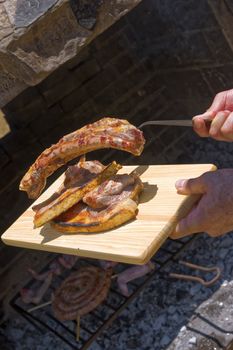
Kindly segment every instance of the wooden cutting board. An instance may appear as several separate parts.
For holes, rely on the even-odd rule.
[[[172,232],[178,220],[186,215],[190,210],[197,199],[197,196],[185,196],[177,194],[174,184],[177,179],[184,178],[196,177],[207,171],[212,171],[217,168],[211,164],[194,164],[190,165],[126,166],[119,173],[129,173],[135,169],[140,175],[145,187],[141,197],[137,219],[113,230],[101,233],[69,234],[62,234],[52,229],[48,223],[43,228],[33,229],[33,212],[30,206],[1,237],[4,243],[8,245],[54,252],[70,254],[99,259],[103,259],[121,262],[137,264],[144,264],[150,259]],[[41,202],[50,196],[59,186],[63,179],[63,175],[51,185],[34,204]]]

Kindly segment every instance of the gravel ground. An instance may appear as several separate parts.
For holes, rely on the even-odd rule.
[[[215,265],[220,267],[222,272],[221,280],[211,287],[207,288],[197,283],[167,279],[163,279],[159,276],[155,276],[152,282],[143,291],[118,318],[98,339],[90,348],[90,350],[111,349],[119,350],[126,349],[148,350],[153,349],[164,350],[176,336],[181,329],[185,326],[197,307],[204,301],[224,283],[231,281],[233,276],[233,232],[223,237],[213,239],[204,234],[200,234],[182,254],[181,259],[202,265],[210,266]],[[3,333],[0,337],[6,348],[11,348],[15,350],[26,350],[33,349],[40,350],[56,348],[57,349],[69,349],[50,333],[44,333],[42,338],[40,333],[34,329],[34,327],[20,318],[9,321],[5,326]],[[193,156],[194,161],[199,163],[208,162],[215,163],[219,168],[228,167],[233,167],[233,144],[221,143],[199,139],[194,137],[190,142],[189,146]],[[178,264],[168,267],[175,271],[182,271],[182,269]],[[4,350],[3,344],[0,349]]]

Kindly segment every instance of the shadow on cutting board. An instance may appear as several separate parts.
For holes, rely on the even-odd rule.
[[[149,201],[154,198],[154,197],[157,193],[158,189],[157,185],[153,184],[149,184],[148,182],[143,182],[144,188],[142,194],[140,195],[140,199],[139,203],[144,203]],[[140,176],[146,172],[148,170],[149,166],[150,165],[140,165],[132,171],[132,174],[135,173],[139,176]]]

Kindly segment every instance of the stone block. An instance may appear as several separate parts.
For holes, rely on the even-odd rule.
[[[177,0],[173,1],[167,0],[161,0],[157,1],[149,0],[149,3],[153,6],[159,17],[164,19],[172,28],[176,27],[183,31],[195,30],[215,27],[219,26],[211,9],[208,4],[208,0],[202,0],[198,1],[192,0],[188,1],[182,0],[183,1]]]
[[[93,44],[93,42],[83,48],[81,50],[77,55],[68,61],[67,60],[66,67],[71,70],[73,70],[74,69],[87,60],[90,59],[90,48]]]
[[[64,78],[69,76],[69,71],[65,64],[64,66],[59,67],[59,68],[50,74],[50,75],[37,85],[38,92],[43,93],[51,90],[54,88],[56,88],[56,85],[61,83],[64,79]]]
[[[72,91],[76,89],[97,73],[100,69],[95,59],[91,59],[85,62],[75,69],[69,70],[65,69],[61,69],[55,72],[41,83],[38,88],[44,96],[49,107],[71,93]]]
[[[198,2],[198,6],[194,8],[194,0],[189,3],[182,1],[173,1],[167,0],[165,1],[144,1],[128,14],[127,19],[130,22],[131,30],[125,29],[130,43],[134,43],[134,51],[139,58],[146,58],[153,59],[153,64],[155,68],[165,68],[179,65],[202,64],[208,64],[217,61],[206,43],[203,33],[208,32],[210,29],[217,28],[217,23],[211,10],[205,0]]]
[[[221,28],[222,32],[224,35],[226,40],[231,48],[232,51],[233,49],[233,38],[232,33],[233,27],[233,23],[232,19],[233,15],[231,10],[232,6],[230,5],[231,1],[231,0],[227,1],[215,0],[207,0],[209,5],[215,16],[220,28]]]
[[[15,109],[11,109],[10,105],[7,106],[4,110],[7,120],[12,127],[17,129],[22,128],[26,126],[33,120],[39,117],[46,109],[46,105],[44,100],[42,96],[38,95],[36,98],[32,99],[29,103],[25,105],[20,109],[21,108]]]
[[[207,68],[202,71],[202,73],[204,77],[208,83],[211,88],[213,92],[212,98],[214,97],[215,94],[221,91],[227,90],[232,88],[233,84],[232,85],[233,77],[233,65],[231,64],[227,64],[223,66],[216,68]],[[212,99],[211,100],[209,101],[210,103]]]
[[[74,72],[65,71],[67,72],[64,72],[63,78],[58,82],[54,84],[51,88],[42,92],[42,93],[45,98],[48,107],[52,106],[60,100],[61,100],[66,96],[67,96],[71,93],[81,85],[81,83],[73,73]]]
[[[86,86],[83,86],[75,90],[66,97],[63,98],[61,102],[62,109],[67,113],[73,110],[79,106],[86,102],[89,97],[89,96],[85,87]]]
[[[209,87],[203,78],[200,71],[197,69],[191,69],[189,70],[177,70],[170,72],[168,72],[162,75],[158,75],[158,79],[160,79],[162,85],[165,85],[168,93],[172,99],[185,99],[189,98],[194,100],[200,98],[208,97],[210,98],[212,97],[212,93],[209,88]]]
[[[82,84],[89,80],[94,76],[100,71],[100,67],[95,58],[90,58],[81,64],[76,68],[72,69],[72,73],[76,75],[77,79],[77,83]]]
[[[75,109],[71,112],[66,115],[65,117],[67,121],[72,120],[73,125],[76,129],[83,126],[88,123],[90,123],[94,120],[96,120],[102,117],[101,113],[99,114],[95,109],[95,107],[92,100],[89,99],[83,104],[79,107]]]
[[[7,115],[7,111],[15,111],[23,109],[26,105],[30,104],[33,100],[37,100],[40,96],[40,94],[36,87],[31,87],[21,92],[21,94],[16,97],[8,104],[3,108],[3,112],[5,109]]]
[[[47,12],[45,16],[40,17],[24,34],[8,44],[7,49],[31,70],[32,74],[30,85],[37,83],[48,75],[48,73],[52,71],[67,60],[73,57],[76,53],[77,46],[78,46],[90,36],[89,31],[77,25],[77,22],[67,1],[66,1],[61,4],[61,2],[50,11]]]
[[[174,46],[171,45],[172,49],[171,54],[178,59],[179,63],[178,66],[183,66],[194,65],[199,66],[205,65],[212,64],[218,60],[215,55],[210,49],[207,41],[207,45],[204,37],[205,33],[201,32],[194,33],[186,32],[188,33],[183,33],[179,35],[178,40],[174,38]]]
[[[233,59],[233,53],[228,43],[225,38],[223,33],[221,29],[215,29],[217,30],[206,31],[204,34],[207,44],[211,51],[214,58],[215,58],[215,62],[217,62],[221,64],[226,63],[231,63]]]
[[[164,6],[162,1],[145,0],[136,7],[128,14],[126,19],[130,24],[135,33],[136,40],[139,42],[145,42],[145,46],[147,45],[147,41],[152,37],[157,38],[163,36],[172,31],[172,27],[174,19],[174,14],[173,16],[173,20],[168,21],[161,11]],[[170,0],[168,5],[172,6],[171,5]]]
[[[10,163],[10,159],[9,157],[6,153],[1,147],[0,150],[0,169],[4,167],[9,161]]]
[[[13,182],[20,178],[21,175],[20,175],[18,167],[12,162],[11,162],[1,169],[0,186],[0,194],[5,190],[11,186]]]
[[[0,3],[0,40],[1,40],[9,35],[13,32],[13,29],[10,22],[5,6],[5,4]]]
[[[136,61],[130,54],[130,52],[126,50],[125,52],[120,55],[112,62],[114,67],[117,71],[120,75],[121,74],[130,69],[135,65]]]
[[[151,34],[144,40],[138,42],[134,49],[134,51],[138,58],[142,60],[146,60],[147,64],[152,66],[152,70],[159,69],[167,69],[181,66],[185,68],[192,65],[198,66],[212,64],[217,61],[217,60],[213,53],[208,46],[205,38],[202,32],[180,32],[177,28],[173,33],[169,33],[156,39]]]
[[[99,105],[103,107],[104,110],[106,108],[115,102],[120,96],[122,96],[137,85],[138,83],[142,84],[143,80],[147,79],[146,78],[145,70],[142,64],[138,66],[134,67],[131,71],[124,75],[122,75],[115,81],[106,89],[101,92],[100,94],[96,95],[94,99],[95,103],[97,106]]]
[[[184,330],[180,330],[175,340],[169,345],[168,350],[186,350],[189,343],[189,349],[232,349],[233,337],[231,329],[233,312],[232,305],[233,298],[232,297],[232,281],[229,282],[224,282],[220,288],[209,298],[200,305],[195,312],[195,314],[187,325]],[[189,340],[194,337],[196,338],[195,345]]]
[[[95,53],[95,56],[100,65],[103,66],[112,59],[119,55],[126,48],[127,48],[129,44],[125,36],[119,34],[115,36],[108,43]]]
[[[29,146],[32,147],[36,140],[35,136],[31,133],[29,129],[24,128],[20,130],[14,131],[5,136],[0,142],[1,145],[7,153],[8,154],[12,157],[13,157],[20,151],[26,149],[24,148]]]
[[[5,105],[9,102],[17,95],[23,90],[26,89],[27,85],[23,82],[19,80],[14,76],[10,73],[4,70],[2,66],[0,64],[0,106],[4,106]]]
[[[129,0],[122,2],[111,2],[104,0],[99,0],[88,2],[82,0],[78,2],[66,0],[41,0],[37,1],[31,0],[25,1],[7,0],[0,3],[0,58],[3,69],[6,72],[5,85],[10,83],[13,88],[4,87],[5,95],[1,95],[0,106],[4,105],[28,86],[35,85],[42,81],[48,75],[64,63],[75,57],[78,52],[98,35],[127,13],[132,8],[138,4],[141,0]]]
[[[40,0],[37,2],[33,0],[21,1],[13,0],[14,1],[6,1],[5,4],[4,4],[9,17],[11,20],[13,25],[17,28],[27,27],[38,19],[48,11],[52,6],[56,4],[57,0]]]
[[[74,0],[70,0],[70,4],[73,11],[80,25],[89,30],[93,29],[96,24],[98,13],[99,10],[101,5],[103,4],[103,0],[97,0],[91,1],[88,5],[90,6],[87,6],[87,2],[84,0],[82,0],[78,2]]]
[[[53,144],[58,142],[62,136],[63,137],[66,134],[68,134],[75,130],[77,128],[74,126],[74,122],[73,119],[70,119],[69,122],[67,120],[63,120],[52,129],[48,132],[42,137],[40,138],[40,142],[42,143],[44,147],[49,147]]]
[[[42,145],[41,144],[37,142],[33,142],[32,144],[26,146],[22,149],[18,151],[13,155],[12,159],[13,163],[17,168],[19,172],[24,173],[25,173],[34,162],[44,149]]]
[[[140,97],[136,91],[133,91],[128,94],[124,95],[123,98],[114,105],[111,105],[107,108],[109,108],[109,112],[121,116],[127,116],[131,114],[135,108],[137,106],[138,106],[143,98],[141,97],[140,99]]]
[[[102,91],[104,89],[109,86],[109,85],[115,81],[118,75],[117,73],[112,66],[106,66],[108,67],[104,67],[98,74],[85,84],[85,87],[88,93],[90,98],[91,98]]]
[[[125,17],[122,17],[117,21],[110,27],[105,31],[95,38],[91,44],[91,49],[98,50],[107,45],[108,42],[114,40],[114,37],[119,35],[119,33],[124,32],[126,26],[128,25],[126,17],[128,16],[123,16]]]
[[[19,213],[22,213],[26,208],[26,207],[30,205],[32,201],[28,199],[28,197],[26,193],[21,191],[19,191],[19,181],[17,180],[12,183],[12,186],[7,189],[0,194],[0,207],[1,213],[3,213],[6,218],[12,217],[12,215],[16,218]]]
[[[32,121],[29,125],[29,127],[37,137],[38,138],[42,137],[48,132],[56,126],[64,117],[64,113],[60,106],[61,105],[56,104],[55,105],[49,108],[38,117]]]

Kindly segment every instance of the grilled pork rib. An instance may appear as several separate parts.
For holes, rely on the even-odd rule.
[[[35,227],[39,227],[43,225],[54,218],[67,210],[77,203],[90,191],[107,179],[116,174],[116,173],[121,167],[120,165],[114,162],[105,167],[101,163],[94,161],[85,162],[81,161],[77,165],[67,169],[66,175],[67,175],[63,184],[60,189],[47,200],[45,202],[31,208],[35,211],[34,224]]]
[[[69,161],[79,156],[98,149],[109,148],[113,148],[129,152],[135,155],[140,155],[143,149],[145,141],[142,132],[128,122],[128,121],[115,118],[104,118],[94,123],[87,125],[80,129],[61,138],[59,142],[47,149],[37,158],[35,162],[24,176],[20,184],[20,190],[27,192],[29,198],[37,198],[45,187],[47,178],[60,167]]]
[[[53,220],[52,225],[56,230],[63,232],[99,232],[114,228],[136,217],[138,197],[143,188],[143,185],[140,179],[137,175],[128,175],[124,174],[117,176],[117,182],[113,182],[112,178],[106,181],[95,189],[87,194],[88,202],[95,207],[93,208],[82,201],[76,204],[68,210],[64,212]],[[123,190],[117,194],[112,194],[114,188],[116,191],[116,184]],[[128,185],[129,181],[129,177],[132,184]],[[128,178],[126,183],[127,176]]]
[[[99,186],[85,195],[82,200],[90,207],[96,209],[104,208],[108,206],[114,202],[122,200],[124,197],[124,195],[118,196],[116,195],[120,195],[126,186],[133,185],[135,181],[135,177],[127,174],[121,175],[116,175],[109,179],[104,182]]]

